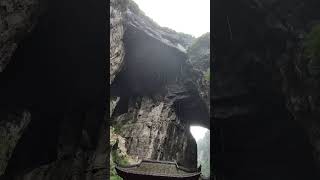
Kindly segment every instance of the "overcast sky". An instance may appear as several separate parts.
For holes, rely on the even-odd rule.
[[[145,14],[151,18],[161,26],[170,28],[178,32],[182,32],[188,34],[198,37],[207,32],[210,32],[210,0],[134,0]]]

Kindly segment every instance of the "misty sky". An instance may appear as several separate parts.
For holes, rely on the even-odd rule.
[[[205,33],[210,31],[210,0],[134,0],[139,6],[141,10],[145,12],[145,14],[151,18],[161,26],[170,28],[178,32],[182,32],[188,34],[198,37]]]

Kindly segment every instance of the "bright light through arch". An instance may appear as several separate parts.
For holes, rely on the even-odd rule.
[[[205,133],[209,130],[205,128],[200,126],[190,126],[190,131],[193,136],[195,139],[197,141],[204,137]]]

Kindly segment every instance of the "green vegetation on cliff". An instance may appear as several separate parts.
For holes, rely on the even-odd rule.
[[[111,159],[110,164],[110,180],[122,180],[122,178],[121,177],[117,175],[115,168],[115,164]]]
[[[208,49],[206,48],[210,47],[210,33],[206,33],[204,34],[195,40],[192,44],[188,49],[189,54],[191,52],[196,52],[202,49]]]
[[[310,60],[308,65],[309,71],[311,75],[316,76],[320,75],[320,24],[314,26],[309,34],[307,34],[305,42],[305,50],[306,54]]]
[[[118,136],[116,134],[115,128],[111,127],[110,130],[110,145],[111,149],[110,154],[110,180],[121,180],[123,179],[119,176],[118,176],[116,172],[115,167],[116,164],[123,165],[128,165],[129,163],[128,159],[127,159],[126,155],[122,155],[118,147],[118,140],[113,138],[114,136]]]
[[[314,26],[309,34],[307,35],[305,43],[306,48],[306,52],[309,57],[312,58],[320,58],[320,24],[318,24]]]
[[[121,177],[117,175],[115,168],[116,163],[117,164],[124,165],[128,165],[129,163],[127,159],[123,156],[120,156],[118,150],[111,150],[110,168],[110,180],[122,180],[122,178]]]
[[[205,73],[204,72],[204,77],[206,81],[210,82],[210,69],[209,67]]]
[[[110,155],[110,180],[122,180],[122,178],[121,177],[117,175],[117,173],[115,169],[116,164],[120,165],[121,166],[126,166],[128,165],[137,163],[137,160],[135,159],[131,156],[127,154],[127,151],[125,147],[125,139],[118,134],[117,132],[120,131],[119,126],[117,130],[116,128],[111,126],[110,129],[110,148],[111,146]]]

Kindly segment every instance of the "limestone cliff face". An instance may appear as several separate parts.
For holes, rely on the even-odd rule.
[[[124,49],[123,40],[124,30],[125,12],[127,8],[128,1],[124,0],[111,0],[110,3],[110,84],[112,83],[115,77],[120,71],[123,64],[123,60],[125,53]]]
[[[178,49],[181,51],[186,52],[187,49],[191,44],[194,39],[191,35],[180,33],[175,32],[175,31],[165,27],[161,27],[150,18],[144,14],[144,12],[140,10],[137,4],[131,0],[127,0],[129,5],[126,12],[127,23],[126,21],[127,26],[133,27],[137,30],[143,31],[145,33],[149,36],[158,40],[163,43],[167,45]]]
[[[206,104],[208,110],[210,113],[210,33],[207,33],[193,41],[192,45],[188,48],[188,60],[187,62],[190,66],[189,70],[186,74],[187,77],[191,77],[192,81],[195,83],[199,94],[202,99]]]
[[[191,51],[193,64],[188,61],[188,55],[187,51],[195,39],[192,36],[176,32],[167,28],[161,27],[143,13],[133,1],[128,1],[124,25],[125,29],[123,39],[125,54],[121,71],[115,78],[111,86],[111,96],[121,98],[113,112],[112,118],[112,124],[121,136],[125,138],[126,142],[126,146],[129,155],[144,159],[176,161],[180,164],[190,168],[195,168],[197,164],[197,148],[196,143],[190,133],[189,128],[192,124],[202,125],[208,127],[210,123],[208,110],[209,106],[208,87],[209,83],[204,85],[196,81],[204,77],[203,72],[208,69],[201,68],[202,74],[195,73],[197,68],[193,69],[194,64],[204,64],[205,68],[209,67],[208,43],[202,43],[205,45],[196,48]],[[197,58],[206,60],[198,62]],[[202,55],[206,57],[199,57]]]
[[[196,143],[189,131],[189,126],[188,122],[183,122],[183,119],[179,119],[175,111],[174,102],[167,97],[163,98],[154,99],[150,97],[136,97],[130,99],[128,110],[129,111],[114,118],[115,124],[119,132],[126,140],[126,144],[129,154],[142,159],[166,160],[169,161],[176,160],[177,162],[186,166],[195,168],[194,163],[196,160],[195,150]]]

